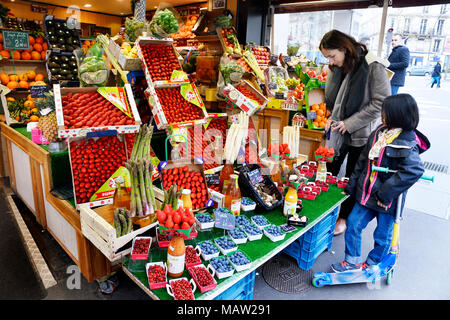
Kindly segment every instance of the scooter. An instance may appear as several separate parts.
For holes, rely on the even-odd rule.
[[[389,253],[384,257],[380,263],[361,270],[340,272],[338,273],[330,273],[318,272],[313,275],[312,284],[316,287],[322,287],[328,285],[336,285],[345,284],[374,282],[386,276],[386,283],[391,285],[395,265],[398,257],[399,249],[399,230],[401,214],[401,205],[403,197],[402,193],[398,199],[397,207],[392,239]],[[394,173],[397,171],[382,167],[372,165],[372,171],[375,171],[387,173]],[[420,179],[434,182],[434,176],[423,175]]]

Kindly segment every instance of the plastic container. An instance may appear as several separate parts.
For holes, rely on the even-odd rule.
[[[247,197],[243,197],[241,200],[241,207],[242,211],[246,212],[255,210],[256,208],[256,202],[255,202],[251,199]],[[248,202],[250,204],[244,204],[244,202]]]
[[[240,250],[239,250],[234,253],[230,255],[227,256],[227,258],[228,260],[236,271],[237,272],[239,272],[250,268],[251,266],[251,261],[250,259],[245,253]],[[231,260],[231,256],[234,254],[239,252],[242,253],[249,261],[249,263],[241,265],[238,265],[232,262],[234,261]]]
[[[150,250],[152,242],[152,238],[150,237],[135,237],[132,242],[132,246],[131,257],[133,260],[147,260]],[[142,254],[135,254],[134,252],[135,248],[135,244],[137,240],[141,240],[142,239],[149,239],[149,242],[148,247],[146,253]]]
[[[215,257],[218,257],[220,253],[220,251],[217,247],[215,244],[215,246],[217,250],[216,252],[209,254],[204,253],[202,250],[200,245],[205,242],[206,241],[202,242],[196,247],[196,250],[200,250],[199,251],[203,260],[206,261],[210,260]],[[212,243],[211,241],[207,240],[208,241]]]
[[[158,289],[166,287],[167,283],[167,266],[162,262],[155,262],[151,263],[147,263],[146,265],[146,269],[147,279],[148,279],[149,268],[154,265],[158,265],[165,269],[165,276],[166,274],[165,281],[163,282],[156,283],[152,283],[148,280],[150,290],[151,289]]]
[[[259,215],[260,216],[253,216],[251,219],[252,223],[257,226],[260,230],[262,230],[266,227],[270,225],[270,224],[264,217]],[[261,225],[256,222],[255,217],[261,218],[265,220],[266,223],[262,224]]]
[[[196,224],[200,230],[210,229],[214,227],[215,222],[210,215],[205,213],[200,213],[202,214],[198,214],[195,216]],[[199,215],[200,217],[202,215],[206,215],[210,217],[211,217],[212,221],[208,222],[200,222],[198,219]]]
[[[219,238],[218,238],[214,240],[214,242],[219,249],[223,255],[226,255],[232,252],[237,250],[238,248],[236,244],[231,238],[231,237],[224,236]],[[228,249],[221,247],[217,241],[219,239],[227,240],[231,240],[232,243],[233,241],[234,246]]]
[[[214,270],[208,266],[208,268],[206,267],[202,264],[195,266],[189,268],[188,271],[190,275],[196,284],[202,294],[203,293],[212,290],[216,288],[217,284],[216,280],[214,278]],[[212,283],[208,285],[204,286],[202,286],[199,282],[195,272],[195,268],[200,268],[205,270],[210,274],[211,274],[212,279]]]
[[[214,300],[252,300],[253,298],[254,287],[255,277],[255,271],[253,271],[222,293],[214,298]]]
[[[212,263],[209,264],[208,268],[211,268],[214,272],[215,276],[219,279],[223,279],[232,276],[235,270],[232,265],[228,260],[226,257],[221,256],[219,259],[223,259],[231,266],[231,270],[226,272],[220,272],[216,269],[214,267]]]
[[[183,280],[188,281],[191,285],[192,300],[196,300],[195,299],[194,293],[196,289],[196,285],[193,279],[190,280],[190,282],[187,278],[183,277],[184,278],[179,278],[168,281],[170,282],[166,286],[167,293],[171,296],[174,297],[175,300],[180,300],[176,298],[174,293],[173,290],[173,286],[175,282]]]
[[[237,245],[239,244],[243,244],[247,242],[248,240],[248,238],[244,231],[243,231],[239,228],[237,228],[233,230],[241,230],[243,233],[245,237],[239,238],[235,238],[233,237],[233,233],[232,231],[228,231],[228,233],[230,237]]]
[[[199,249],[197,249],[190,245],[189,245],[187,246],[186,247],[185,265],[185,266],[188,270],[191,267],[201,264],[200,254],[198,250]],[[187,261],[186,257],[189,249],[195,251],[195,261]]]
[[[273,242],[277,242],[282,240],[284,239],[286,234],[283,232],[282,231],[282,235],[274,235],[267,231],[267,227],[265,227],[263,231],[266,236]]]

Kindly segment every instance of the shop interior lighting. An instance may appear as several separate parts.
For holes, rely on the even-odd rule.
[[[92,7],[92,5],[90,4],[85,4],[84,7]]]

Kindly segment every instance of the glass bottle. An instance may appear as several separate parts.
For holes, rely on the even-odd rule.
[[[130,211],[130,196],[128,191],[126,187],[122,186],[123,180],[117,180],[116,183],[116,188],[114,194],[113,201],[113,205],[114,209],[119,208],[125,208]]]
[[[178,277],[182,275],[184,271],[185,261],[185,245],[183,237],[173,237],[170,242],[167,253],[167,272],[170,277]]]
[[[183,203],[182,208],[183,206],[183,209],[189,208],[187,209],[192,210],[192,209],[191,190],[187,189],[184,189],[182,190],[181,199]]]
[[[319,164],[317,170],[316,176],[316,180],[325,182],[326,181],[327,169],[326,162],[324,161],[319,161]]]
[[[238,183],[238,175],[234,174],[230,175],[230,181],[228,189],[226,190],[225,197],[225,207],[231,210],[234,215],[239,215],[240,213],[241,201],[241,194]]]
[[[227,162],[226,165],[225,163],[220,174],[219,181],[219,189],[222,190],[223,190],[224,182],[228,180],[230,180],[230,175],[234,174],[234,172],[233,165]]]

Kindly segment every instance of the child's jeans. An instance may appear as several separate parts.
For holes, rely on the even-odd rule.
[[[347,228],[345,234],[345,261],[346,261],[352,264],[358,264],[362,262],[361,255],[361,235],[362,231],[372,219],[377,218],[378,223],[373,235],[375,240],[374,249],[370,251],[366,260],[367,265],[371,265],[378,264],[388,253],[390,248],[395,218],[392,214],[378,212],[363,206],[356,202],[356,203],[347,220]]]

